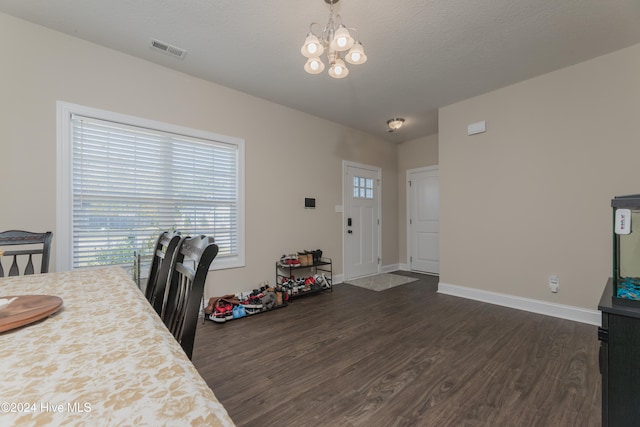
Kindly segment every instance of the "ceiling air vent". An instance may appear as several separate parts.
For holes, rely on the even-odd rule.
[[[152,48],[163,52],[172,56],[178,57],[183,60],[187,53],[187,50],[168,44],[161,41],[152,39],[151,42],[151,46]]]

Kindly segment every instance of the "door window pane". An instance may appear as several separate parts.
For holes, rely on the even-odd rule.
[[[355,198],[360,198],[373,199],[373,178],[367,178],[354,176],[354,189],[353,193]]]

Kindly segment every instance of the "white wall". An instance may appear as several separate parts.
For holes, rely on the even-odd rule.
[[[398,195],[399,199],[398,208],[398,217],[399,259],[401,264],[409,264],[407,252],[407,195],[406,174],[406,170],[438,165],[438,134],[431,135],[404,142],[398,146]]]
[[[342,274],[342,255],[341,214],[335,213],[335,206],[342,203],[342,159],[381,167],[383,171],[383,263],[393,264],[398,262],[397,217],[397,146],[331,122],[272,103],[5,15],[0,13],[0,47],[5,58],[0,69],[0,128],[2,132],[0,159],[0,229],[53,230],[56,235],[56,101],[63,101],[241,138],[246,140],[246,216],[247,252],[245,268],[211,272],[206,292],[209,296],[252,289],[261,281],[275,281],[274,262],[283,254],[305,249],[322,249],[325,255],[334,258],[334,274]],[[316,197],[316,210],[304,210],[304,197]],[[55,267],[55,251],[51,263]]]
[[[640,193],[640,177],[638,173],[640,146],[637,126],[640,109],[640,44],[635,46],[443,108],[439,112],[439,146],[441,201],[441,282],[462,286],[595,310],[607,278],[611,275],[611,216],[610,199],[617,195]],[[487,120],[487,133],[467,137],[467,124]],[[547,284],[549,274],[557,274],[560,279],[560,292],[552,295]]]

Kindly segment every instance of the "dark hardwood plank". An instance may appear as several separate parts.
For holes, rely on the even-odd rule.
[[[345,284],[337,285],[332,293],[324,293],[296,300],[286,308],[221,324],[208,321],[197,330],[193,362],[238,426],[600,426],[600,377],[597,364],[597,327],[449,296],[437,294],[437,278],[408,272],[397,272],[420,280],[380,292],[371,291]]]

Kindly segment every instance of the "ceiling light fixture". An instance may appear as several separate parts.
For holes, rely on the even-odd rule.
[[[334,78],[343,78],[348,75],[349,71],[339,53],[348,51],[345,58],[348,63],[358,65],[366,62],[367,58],[362,45],[359,40],[358,33],[354,28],[347,28],[342,23],[340,15],[334,15],[333,6],[340,0],[324,0],[330,7],[329,21],[322,29],[318,23],[312,23],[301,50],[302,55],[308,59],[303,69],[310,74],[319,74],[325,69],[325,65],[321,59],[321,55],[326,51],[327,61],[329,65],[329,75]],[[322,31],[314,33],[313,28],[314,24]],[[352,36],[352,31],[356,36],[355,40]]]
[[[403,118],[392,118],[387,121],[387,124],[389,128],[388,132],[394,132],[401,128],[406,120]]]

